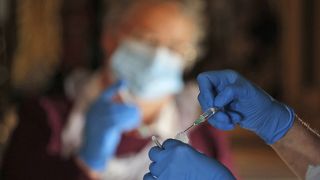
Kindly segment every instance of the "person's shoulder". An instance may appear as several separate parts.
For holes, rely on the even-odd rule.
[[[188,104],[189,106],[196,107],[199,105],[197,99],[198,93],[199,95],[199,90],[197,84],[194,82],[188,82],[190,83],[186,83],[183,90],[178,94],[176,95],[176,99],[178,103],[178,105]]]
[[[182,127],[186,127],[192,123],[200,114],[200,106],[197,99],[198,93],[199,93],[198,88],[195,82],[188,82],[190,83],[185,84],[185,88],[176,96],[176,102],[177,108],[179,112],[180,120],[182,124]]]
[[[186,83],[183,90],[177,95],[182,96],[188,95],[189,97],[190,95],[194,97],[198,97],[197,96],[199,92],[199,89],[197,83],[194,81],[190,81]]]

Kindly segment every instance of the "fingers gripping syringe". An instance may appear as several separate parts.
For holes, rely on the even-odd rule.
[[[209,109],[204,112],[204,113],[199,116],[199,118],[194,121],[193,124],[186,129],[182,132],[180,133],[184,133],[191,129],[191,128],[200,124],[206,121],[218,111],[218,108],[209,108]]]

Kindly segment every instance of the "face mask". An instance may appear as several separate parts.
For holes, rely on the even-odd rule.
[[[131,94],[139,98],[152,100],[166,96],[166,95],[178,93],[183,87],[182,72],[183,66],[181,57],[175,53],[166,48],[161,47],[155,48],[144,43],[132,40],[128,40],[123,42],[113,55],[111,58],[111,64],[112,70],[116,78],[124,80],[127,82],[128,89]]]

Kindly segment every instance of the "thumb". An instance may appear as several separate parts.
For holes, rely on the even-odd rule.
[[[119,93],[119,90],[125,86],[125,82],[122,80],[120,80],[118,81],[112,85],[102,92],[102,94],[101,94],[99,99],[106,100],[110,100],[118,91]]]

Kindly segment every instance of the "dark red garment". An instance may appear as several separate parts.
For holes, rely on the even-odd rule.
[[[54,97],[50,98],[44,97],[26,100],[20,107],[18,113],[19,119],[19,123],[12,136],[11,141],[8,145],[3,162],[3,179],[14,180],[71,180],[83,180],[89,178],[77,164],[73,158],[65,159],[60,156],[61,144],[61,132],[66,122],[71,105],[64,98]],[[230,157],[227,140],[223,133],[206,124],[199,127],[192,132],[190,136],[191,143],[193,147],[209,156],[217,159],[224,163],[227,167],[231,168]],[[117,157],[132,152],[137,152],[145,147],[148,142],[150,142],[150,138],[145,139],[123,135],[117,151]]]
[[[27,100],[21,104],[18,111],[19,123],[12,136],[3,160],[3,179],[14,180],[52,180],[89,179],[79,168],[73,159],[65,160],[59,156],[60,142],[59,134],[67,116],[67,114],[69,107],[65,100],[57,98],[51,98],[55,100],[50,100],[46,98],[35,98]]]

